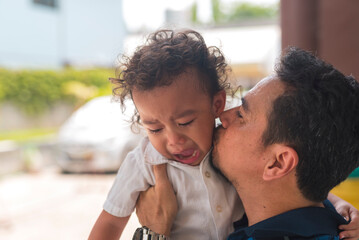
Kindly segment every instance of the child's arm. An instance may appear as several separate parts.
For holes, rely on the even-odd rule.
[[[103,210],[94,225],[89,237],[90,240],[118,240],[120,237],[128,221],[131,214],[135,208],[135,206],[139,193],[148,189],[150,185],[154,185],[154,177],[151,176],[152,172],[151,165],[145,163],[144,158],[149,142],[148,138],[144,138],[139,145],[127,155],[118,172],[112,187],[103,206]],[[158,157],[151,154],[150,157]],[[125,217],[115,217],[117,216],[127,216]],[[157,153],[161,158],[163,157]]]
[[[104,239],[109,240],[118,240],[120,237],[130,217],[131,216],[123,217],[117,217],[110,214],[103,210],[97,220],[90,234],[89,239],[90,240],[100,240]]]
[[[349,221],[350,219],[350,223],[347,225],[341,225],[340,224],[339,229],[343,230],[340,234],[340,239],[344,238],[347,240],[354,240],[359,239],[359,211],[353,206],[349,203],[338,197],[333,194],[329,193],[328,198],[328,199],[333,205],[336,209],[339,214],[340,214]]]

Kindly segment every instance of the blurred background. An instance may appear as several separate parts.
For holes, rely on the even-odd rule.
[[[249,89],[265,76],[271,73],[276,59],[283,48],[293,45],[312,51],[348,75],[359,76],[359,1],[353,0],[246,0],[151,0],[0,0],[0,239],[86,239],[97,217],[118,169],[124,157],[137,143],[143,133],[135,134],[130,131],[128,120],[134,110],[130,103],[123,115],[119,103],[111,101],[111,86],[107,78],[115,77],[115,69],[122,54],[130,55],[138,45],[143,44],[148,34],[160,28],[191,28],[200,32],[208,45],[220,47],[233,70],[230,80],[236,85]],[[357,168],[345,182],[332,191],[359,208],[359,172]],[[137,221],[134,216],[121,239],[129,239],[137,225]]]

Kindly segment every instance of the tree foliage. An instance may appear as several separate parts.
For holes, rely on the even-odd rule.
[[[239,19],[260,18],[272,18],[277,16],[278,14],[278,6],[276,5],[264,6],[256,5],[249,3],[243,3],[237,5],[232,8],[233,10],[230,12],[229,17],[229,21],[237,20]]]
[[[9,102],[20,108],[26,113],[30,115],[41,114],[59,102],[64,102],[75,105],[80,104],[92,98],[100,95],[111,94],[111,87],[108,78],[113,74],[113,70],[100,69],[90,70],[73,70],[69,69],[61,71],[49,71],[29,70],[15,71],[0,69],[0,102]]]
[[[248,2],[234,2],[225,4],[219,0],[211,0],[212,8],[212,16],[214,24],[223,24],[237,22],[242,20],[257,19],[269,19],[277,17],[279,14],[279,4],[265,5],[260,5]],[[197,6],[195,3],[192,8],[192,23],[199,23],[197,17]],[[196,16],[194,19],[193,16]]]

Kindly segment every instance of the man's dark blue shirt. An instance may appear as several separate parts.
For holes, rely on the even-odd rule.
[[[235,231],[229,235],[228,240],[243,240],[248,239],[252,240],[271,239],[284,239],[286,240],[293,239],[297,240],[302,239],[315,239],[320,240],[339,239],[338,235],[339,233],[338,227],[339,225],[348,223],[342,216],[338,214],[332,204],[327,199],[323,202],[325,207],[326,208],[316,207],[309,207],[292,210],[257,223],[249,227],[248,226],[248,220],[246,215],[240,220],[234,223]]]

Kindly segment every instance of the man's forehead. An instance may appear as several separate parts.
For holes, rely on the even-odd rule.
[[[242,101],[243,108],[247,107],[248,109],[255,110],[255,108],[260,107],[267,106],[273,102],[278,96],[284,92],[284,83],[281,82],[277,77],[273,76],[270,76],[263,79],[254,86],[246,95]]]
[[[280,80],[274,75],[269,75],[271,76],[268,76],[260,80],[250,91],[258,91],[264,88],[267,88],[269,84],[270,85],[271,85],[276,82]]]

